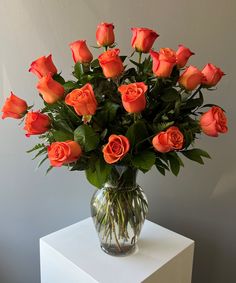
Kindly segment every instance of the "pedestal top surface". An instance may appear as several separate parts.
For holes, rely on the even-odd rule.
[[[145,221],[138,243],[138,250],[133,254],[126,257],[115,257],[108,255],[101,250],[93,222],[91,217],[41,238],[40,241],[48,245],[76,266],[100,282],[112,283],[116,283],[116,274],[119,274],[119,282],[125,282],[127,278],[133,278],[133,282],[141,282],[162,267],[168,262],[195,242],[185,237],[160,226],[147,220]]]

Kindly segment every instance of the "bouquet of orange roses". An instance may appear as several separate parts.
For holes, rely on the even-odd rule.
[[[30,109],[25,101],[13,94],[7,99],[2,109],[3,114],[2,118],[11,117],[17,119],[25,119],[25,126],[26,136],[38,135],[40,142],[28,152],[36,151],[36,157],[43,157],[39,165],[49,159],[50,163],[49,169],[66,165],[71,170],[85,170],[88,181],[93,185],[100,188],[110,180],[109,188],[120,187],[131,187],[137,170],[148,172],[154,165],[161,174],[165,175],[166,170],[170,170],[173,174],[177,175],[183,163],[180,155],[203,164],[203,157],[210,158],[204,150],[194,148],[194,141],[202,132],[209,136],[217,137],[219,133],[227,133],[227,120],[224,112],[221,107],[213,104],[204,105],[203,91],[212,90],[220,80],[224,74],[219,68],[209,63],[201,70],[192,65],[186,66],[189,59],[194,53],[183,45],[179,45],[177,52],[170,48],[161,48],[158,52],[151,49],[158,35],[155,31],[145,28],[132,28],[132,34],[131,45],[134,51],[130,57],[120,55],[120,50],[116,48],[113,24],[102,23],[97,27],[96,36],[98,48],[105,48],[95,60],[84,39],[70,43],[74,63],[73,80],[66,81],[58,71],[52,60],[52,56],[38,58],[32,63],[29,70],[38,78],[37,89],[43,103],[42,109],[35,111]],[[140,231],[136,222],[142,222],[145,217],[145,213],[141,214],[137,208],[128,208],[134,205],[128,194],[124,200],[124,193],[115,197],[105,193],[106,201],[115,204],[116,208],[111,211],[105,206],[100,206],[101,216],[97,210],[97,225],[107,224],[103,231],[103,239],[110,239],[115,230],[115,224],[119,229],[119,235],[116,235],[116,252],[119,238],[126,239],[130,238],[127,232],[127,223],[136,228],[133,234],[137,235]],[[144,196],[139,192],[136,197],[137,203],[142,204],[144,210],[148,207]],[[118,250],[122,246],[118,243]]]

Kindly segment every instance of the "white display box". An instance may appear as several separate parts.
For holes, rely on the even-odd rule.
[[[108,255],[101,250],[96,232],[91,217],[51,234],[40,239],[41,282],[42,283],[118,283],[191,283],[192,265],[193,261],[194,243],[193,241],[185,237],[146,220],[138,242],[138,249],[134,254],[124,257],[116,257]]]

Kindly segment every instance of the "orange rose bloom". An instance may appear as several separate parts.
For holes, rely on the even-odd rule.
[[[125,136],[121,135],[114,135],[114,134],[109,137],[108,143],[104,146],[103,151],[104,158],[105,160],[108,164],[112,164],[116,162],[121,160],[127,153],[129,150],[130,146],[129,141]]]
[[[113,78],[118,77],[122,73],[124,69],[123,64],[119,56],[118,57],[120,50],[118,49],[110,49],[102,54],[98,57],[99,63],[102,68],[104,75],[107,78]]]
[[[208,87],[210,87],[214,86],[219,82],[223,75],[225,75],[220,68],[217,67],[212,64],[208,64],[203,68],[202,72],[203,76],[202,80],[202,84]]]
[[[48,153],[48,157],[52,166],[56,167],[60,167],[64,164],[68,164],[72,162],[74,162],[80,158],[82,151],[80,146],[77,142],[69,140],[70,141],[60,142],[55,142],[50,145],[47,149]]]
[[[114,31],[114,25],[110,23],[102,23],[97,26],[96,37],[96,39],[98,46],[109,46],[113,44],[115,40]]]
[[[31,72],[35,74],[39,79],[48,74],[51,74],[52,76],[57,73],[57,70],[52,60],[52,56],[51,54],[47,57],[43,56],[32,62],[30,67],[29,72]]]
[[[203,76],[203,75],[200,70],[193,66],[189,66],[182,74],[179,79],[180,86],[181,84],[186,90],[191,91],[195,89],[201,83]]]
[[[76,89],[71,92],[67,95],[65,99],[65,103],[69,105],[74,107],[74,109],[78,115],[82,116],[85,115],[94,115],[96,111],[97,107],[97,101],[95,97],[93,89],[91,84],[87,83],[87,84],[82,87],[83,88]]]
[[[42,96],[45,102],[49,103],[47,104],[52,104],[54,103],[63,97],[64,93],[64,89],[63,86],[52,78],[51,73],[40,79],[37,85],[37,88],[39,92]]]
[[[184,138],[183,134],[180,131],[177,127],[173,126],[164,131],[159,133],[153,138],[152,143],[155,149],[158,151],[163,153],[175,150],[179,150],[183,148]]]
[[[148,53],[152,47],[154,42],[159,35],[154,31],[147,28],[131,28],[133,34],[132,35],[131,43],[132,47],[136,49],[136,51],[146,53]]]
[[[145,94],[147,90],[148,87],[142,82],[137,82],[139,83],[134,83],[126,85],[121,85],[118,89],[122,96],[122,103],[126,111],[130,113],[136,113],[140,112],[145,109],[146,105],[146,101]]]
[[[203,114],[202,115],[200,119],[200,125],[204,133],[209,136],[216,137],[218,136],[218,133],[225,133],[228,131],[227,124],[227,119],[224,112],[220,107],[214,106],[213,107]]]
[[[159,53],[154,51],[150,51],[150,54],[153,60],[153,67],[152,69],[154,74],[158,77],[166,78],[170,76],[174,66],[175,66],[176,62],[176,56],[175,51],[169,48],[162,48]]]
[[[51,122],[50,118],[46,115],[37,111],[39,112],[28,112],[26,116],[24,130],[26,130],[26,136],[28,137],[32,135],[37,135],[45,133],[50,128]]]
[[[71,49],[72,53],[72,56],[75,63],[79,62],[83,64],[85,63],[89,63],[92,61],[93,57],[93,56],[89,49],[88,48],[85,40],[79,40],[74,42],[69,45]]]
[[[186,64],[189,58],[193,55],[195,54],[188,48],[187,48],[183,45],[179,45],[179,47],[177,51],[176,52],[176,57],[177,65],[179,68],[183,68]]]
[[[20,98],[14,95],[12,91],[10,97],[6,99],[5,103],[3,106],[1,111],[3,112],[2,117],[2,119],[9,117],[16,119],[20,119],[21,118],[26,114],[27,110],[28,107],[26,102]]]

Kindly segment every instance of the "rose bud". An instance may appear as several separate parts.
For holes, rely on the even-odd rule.
[[[206,135],[214,137],[218,137],[218,133],[225,133],[228,131],[227,124],[227,120],[226,116],[224,112],[221,108],[217,106],[213,106],[213,107],[203,114],[202,115],[200,119],[200,125],[202,130]]]
[[[155,149],[158,151],[163,153],[175,150],[179,150],[183,148],[184,141],[184,137],[180,130],[177,127],[173,126],[167,130],[159,133],[153,138],[152,143]]]
[[[215,86],[220,80],[224,74],[221,69],[217,67],[212,64],[208,63],[203,69],[202,72],[203,76],[202,83],[204,86],[211,87]]]
[[[144,110],[146,106],[146,101],[145,94],[148,88],[143,82],[137,82],[139,83],[134,83],[126,85],[121,85],[118,89],[122,96],[122,103],[126,111],[130,113],[136,113],[140,112]]]
[[[45,102],[49,103],[47,104],[52,104],[56,102],[62,98],[64,94],[64,90],[63,86],[52,78],[51,73],[40,79],[37,85],[37,88],[39,92],[42,96]]]
[[[111,23],[102,23],[97,26],[96,35],[96,39],[98,46],[105,46],[103,47],[109,46],[113,44],[115,39],[114,32],[114,25]]]
[[[50,118],[46,115],[38,111],[36,112],[28,112],[26,116],[24,130],[26,130],[26,136],[28,137],[32,135],[39,135],[44,133],[47,132],[50,127],[51,123],[51,122]]]
[[[71,49],[72,53],[72,56],[75,63],[79,62],[83,64],[85,64],[89,63],[93,60],[93,56],[89,49],[88,48],[85,40],[79,40],[74,42],[69,45]]]
[[[179,79],[179,84],[185,88],[186,90],[191,91],[195,89],[199,84],[200,86],[203,76],[200,70],[193,66],[189,66],[181,75]]]
[[[104,76],[107,78],[114,78],[119,76],[123,72],[124,68],[123,64],[119,56],[120,49],[111,49],[103,53],[98,57],[99,63],[102,68]]]
[[[150,54],[153,60],[153,65],[152,69],[154,74],[158,77],[166,78],[170,77],[171,74],[174,66],[175,66],[176,62],[176,56],[175,51],[169,48],[162,48],[159,53],[154,51],[150,51]]]
[[[179,68],[183,68],[186,64],[189,58],[193,55],[195,54],[188,48],[187,48],[183,45],[179,45],[179,47],[177,51],[176,52],[176,57],[177,65]]]
[[[2,119],[9,117],[16,119],[20,119],[26,114],[27,110],[28,107],[26,102],[22,99],[14,95],[12,91],[10,97],[6,99],[5,103],[3,106],[1,111],[3,112],[2,117]]]
[[[39,79],[48,74],[51,74],[52,76],[57,73],[57,70],[52,60],[52,56],[51,53],[48,57],[44,56],[43,56],[32,62],[30,67],[29,72],[31,72],[35,74]]]
[[[159,35],[154,31],[147,28],[131,28],[132,32],[132,36],[131,43],[132,47],[136,49],[136,51],[144,53],[148,53],[152,47],[154,42]]]
[[[59,167],[63,165],[64,164],[68,164],[72,162],[74,162],[79,159],[82,153],[81,147],[78,143],[74,141],[68,140],[69,141],[61,142],[55,142],[50,145],[47,149],[48,153],[48,157],[52,166],[55,167]]]
[[[105,161],[109,164],[111,164],[121,160],[127,153],[129,151],[130,145],[128,138],[122,135],[114,135],[114,134],[109,137],[108,142],[104,147],[103,149],[103,153]]]
[[[87,84],[82,87],[83,88],[76,89],[71,92],[67,95],[65,99],[65,103],[69,105],[74,107],[74,109],[78,115],[82,116],[87,115],[94,115],[96,111],[97,107],[97,101],[95,97],[93,89],[91,84],[87,83]]]

